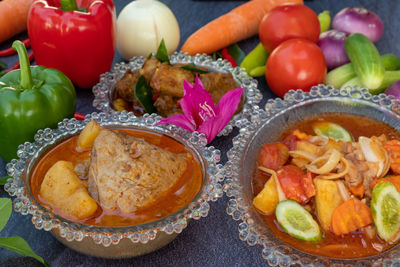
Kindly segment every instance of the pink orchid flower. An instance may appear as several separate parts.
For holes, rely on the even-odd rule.
[[[217,135],[228,123],[236,110],[241,99],[243,88],[237,88],[229,91],[222,97],[215,107],[212,97],[209,92],[205,90],[200,79],[196,76],[195,82],[193,85],[186,81],[183,82],[184,96],[180,100],[180,104],[184,114],[177,114],[163,119],[157,124],[173,124],[192,132],[197,131],[205,134],[209,144]]]

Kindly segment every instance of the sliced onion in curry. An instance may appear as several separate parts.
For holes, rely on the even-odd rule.
[[[339,180],[337,181],[336,182],[338,189],[338,190],[342,197],[343,201],[346,201],[350,199],[350,194],[347,188],[343,182],[344,181]]]
[[[259,165],[258,169],[271,175],[270,179],[275,179],[275,182],[277,186],[277,190],[278,194],[279,202],[287,199],[281,187],[279,180],[278,180],[276,172],[274,170],[270,169],[260,166]]]
[[[317,157],[317,156],[308,152],[300,150],[295,150],[293,151],[289,151],[289,155],[293,157],[294,158],[301,158],[309,161],[310,162],[314,161]]]
[[[308,165],[306,167],[310,172],[318,174],[325,174],[329,173],[337,166],[339,162],[341,157],[341,153],[335,149],[330,149],[322,156],[317,158]],[[316,167],[319,165],[321,167]]]
[[[344,176],[348,173],[349,169],[349,165],[348,161],[344,157],[340,157],[340,162],[342,162],[344,166],[344,170],[338,173],[330,173],[323,175],[318,176],[318,178],[326,179],[331,180],[340,178]]]
[[[313,144],[320,146],[324,146],[328,144],[329,140],[330,139],[324,136],[313,136],[307,140]]]
[[[387,154],[382,144],[379,140],[378,138],[369,138],[362,136],[360,136],[358,141],[360,145],[362,151],[366,160],[370,162],[376,162],[379,164],[379,168],[376,175],[377,177],[381,177],[388,172],[388,163],[389,159]]]

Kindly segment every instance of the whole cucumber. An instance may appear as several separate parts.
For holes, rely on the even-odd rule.
[[[347,63],[328,72],[325,79],[325,84],[330,85],[338,89],[344,86],[353,85],[354,82],[349,82],[358,76],[357,75],[354,70],[353,63]],[[385,54],[381,56],[382,62],[386,71],[394,71],[400,68],[400,59],[396,55],[392,54]],[[358,78],[356,85],[364,87],[364,85],[360,84]],[[382,85],[385,81],[385,76],[382,83]]]
[[[373,90],[379,88],[383,79],[385,70],[381,58],[377,49],[373,43],[369,39],[363,35],[358,33],[349,35],[345,42],[345,49],[348,57],[353,65],[356,74],[362,84],[367,88],[373,92]]]

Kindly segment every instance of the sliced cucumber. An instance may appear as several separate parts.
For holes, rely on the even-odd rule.
[[[298,239],[314,242],[320,241],[321,237],[321,231],[317,222],[313,218],[309,212],[303,208],[300,204],[293,200],[286,200],[280,202],[276,207],[275,213],[278,222],[285,232]]]
[[[400,194],[392,183],[388,181],[380,181],[374,188],[372,192],[371,208],[373,219],[378,235],[384,240],[388,242],[392,241],[396,237],[399,232],[400,228]]]
[[[354,140],[353,139],[347,130],[346,130],[341,126],[335,123],[329,122],[316,122],[314,123],[313,123],[312,127],[315,133],[319,136],[330,137],[336,140],[341,140],[345,142],[351,142]]]

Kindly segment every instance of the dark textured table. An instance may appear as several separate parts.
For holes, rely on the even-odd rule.
[[[108,260],[86,256],[67,248],[57,241],[50,233],[43,230],[36,230],[31,222],[31,216],[24,216],[14,212],[4,230],[0,233],[1,237],[18,235],[22,237],[30,244],[34,251],[53,266],[250,266],[267,265],[261,256],[261,246],[251,247],[239,240],[237,228],[239,224],[226,214],[227,197],[225,197],[211,204],[211,209],[208,216],[197,221],[191,220],[187,227],[172,243],[153,253],[135,258],[118,260]],[[384,22],[385,29],[382,39],[376,44],[381,53],[394,53],[400,56],[400,47],[399,43],[400,23],[398,19],[400,12],[400,1],[357,0],[313,0],[304,3],[318,13],[324,10],[330,10],[333,15],[344,7],[362,5],[375,12],[381,17]],[[170,7],[177,18],[181,32],[181,45],[191,33],[209,21],[230,10],[245,1],[205,1],[177,0],[161,0]],[[23,258],[19,255],[0,248],[0,266],[31,266],[38,263],[28,258]],[[91,90],[77,90],[77,112],[86,114],[96,110],[92,107],[93,95]],[[231,138],[237,133],[237,129],[230,136],[217,138],[212,144],[224,153],[223,164],[225,161],[225,154],[231,146]],[[258,43],[258,38],[254,37],[239,43],[240,47],[247,53]],[[268,98],[275,97],[269,91],[265,81],[263,77],[259,81],[259,87],[264,96],[262,106]],[[117,14],[130,1],[124,0],[115,0]],[[5,163],[0,157],[0,177],[5,176]],[[17,57],[0,58],[11,66]],[[7,193],[0,186],[0,197],[8,197]],[[114,63],[122,61],[121,57],[116,53]],[[0,45],[0,49],[10,45],[11,41]],[[19,36],[26,37],[26,33]]]

